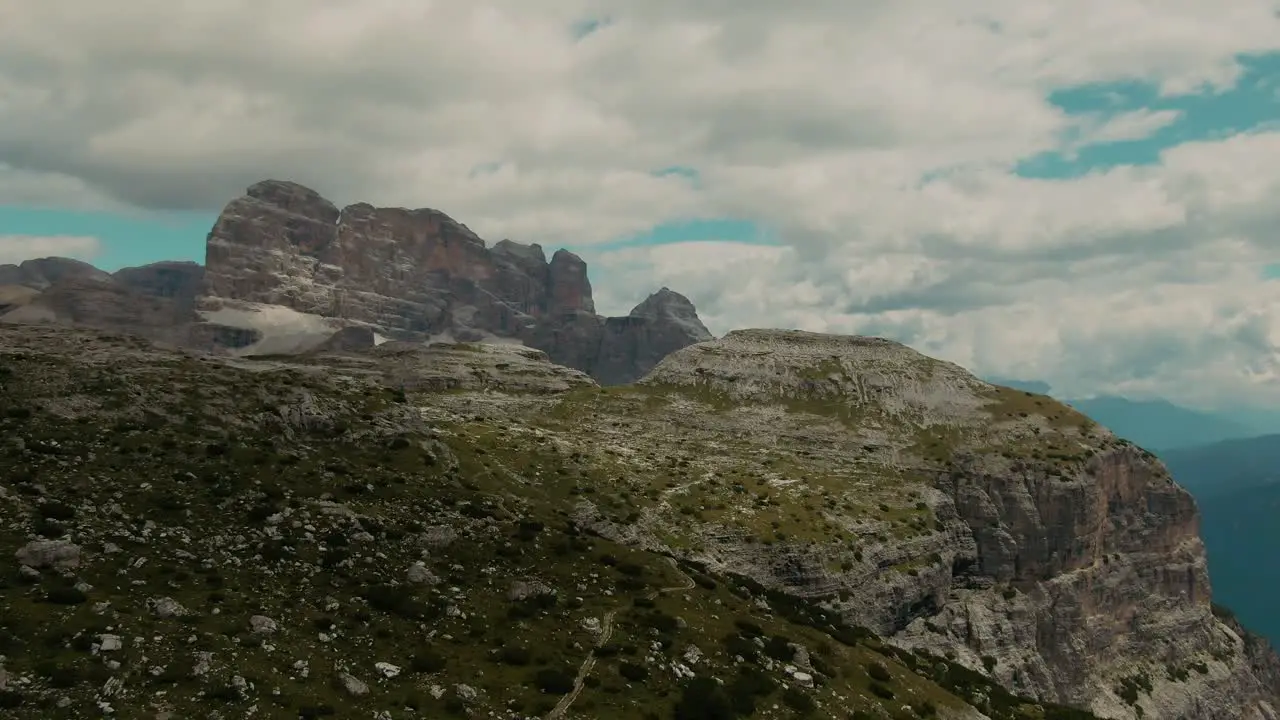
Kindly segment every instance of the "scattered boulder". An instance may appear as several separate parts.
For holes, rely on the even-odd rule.
[[[432,573],[426,566],[424,562],[420,561],[410,565],[406,573],[406,577],[407,581],[414,584],[429,585],[434,585],[439,583],[439,578]]]
[[[63,540],[35,540],[27,543],[14,554],[20,565],[37,569],[53,568],[58,569],[74,569],[79,567],[81,559],[81,548],[73,543]]]
[[[508,591],[507,598],[512,601],[521,601],[533,597],[555,594],[555,590],[547,584],[537,580],[515,580]]]
[[[345,672],[338,673],[338,681],[341,689],[351,696],[358,697],[369,694],[369,686],[365,683],[349,673]]]
[[[183,616],[188,613],[187,609],[171,597],[163,597],[149,602],[152,612],[157,618],[166,619]]]
[[[275,620],[269,617],[261,615],[255,615],[248,619],[252,632],[259,635],[267,635],[274,634],[278,629],[278,625]]]

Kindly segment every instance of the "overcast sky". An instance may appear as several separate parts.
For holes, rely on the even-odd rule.
[[[17,0],[0,13],[0,262],[53,253],[91,258],[106,266],[202,254],[203,234],[219,208],[255,180],[271,177],[301,181],[337,201],[441,208],[486,237],[571,247],[590,262],[600,310],[619,314],[663,284],[690,296],[713,331],[761,325],[886,335],[989,375],[1048,380],[1060,394],[1158,394],[1193,405],[1280,404],[1280,4],[1280,0],[1072,0],[815,0],[791,2],[730,0],[217,0]]]

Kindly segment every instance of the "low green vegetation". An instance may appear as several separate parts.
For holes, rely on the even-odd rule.
[[[716,532],[743,532],[760,544],[828,544],[833,575],[865,568],[861,549],[873,537],[929,537],[936,523],[918,477],[880,474],[782,445],[762,454],[745,439],[674,437],[665,447],[644,444],[622,414],[611,429],[633,441],[624,445],[606,434],[566,441],[575,417],[622,407],[661,412],[658,390],[575,391],[535,426],[455,393],[429,394],[271,360],[233,365],[145,350],[125,340],[97,339],[83,353],[54,352],[37,343],[0,348],[0,544],[9,559],[0,572],[0,650],[9,682],[0,693],[0,709],[11,718],[150,717],[392,717],[549,717],[562,700],[572,698],[564,717],[652,720],[671,718],[931,718],[977,702],[994,719],[1092,717],[1018,697],[949,660],[900,650],[798,595],[770,589],[745,576],[677,559],[678,550],[713,542]],[[672,545],[620,541],[601,530],[614,525],[671,537]],[[893,569],[908,573],[949,561],[936,553]],[[31,559],[54,547],[76,559]]]

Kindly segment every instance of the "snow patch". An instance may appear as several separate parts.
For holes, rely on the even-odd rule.
[[[313,314],[303,313],[282,306],[251,303],[245,303],[236,307],[224,307],[199,313],[205,321],[225,326],[257,331],[261,336],[260,341],[232,352],[236,355],[286,354],[304,352],[318,346],[347,324],[340,320]]]

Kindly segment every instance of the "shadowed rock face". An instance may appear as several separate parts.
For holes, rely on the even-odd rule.
[[[634,308],[627,317],[605,319],[599,353],[592,374],[604,385],[624,384],[646,374],[669,354],[693,343],[711,340],[713,336],[701,322],[692,303],[685,297],[664,287]]]
[[[131,290],[151,298],[169,302],[174,323],[183,323],[192,319],[195,308],[195,301],[204,278],[204,267],[194,262],[159,262],[143,266],[121,269],[112,275],[116,282]]]
[[[490,248],[473,232],[437,209],[378,208],[362,203],[340,209],[311,189],[289,182],[264,180],[227,205],[209,234],[201,310],[214,310],[242,303],[282,306],[303,313],[371,326],[396,340],[419,341],[442,337],[462,342],[497,338],[515,339],[545,352],[553,361],[588,372],[608,383],[635,381],[670,351],[710,337],[687,299],[666,289],[645,301],[627,318],[606,320],[596,315],[585,261],[570,252],[558,249],[548,261],[541,247],[504,240]]]

